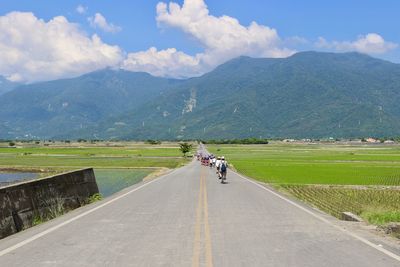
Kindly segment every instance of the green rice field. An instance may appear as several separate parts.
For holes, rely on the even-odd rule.
[[[302,145],[282,144],[272,144],[270,145],[219,145],[206,146],[211,152],[218,155],[224,155],[227,159],[239,172],[263,182],[269,183],[286,184],[326,184],[349,185],[400,185],[400,146],[356,145],[351,146],[341,145],[316,145],[306,144]]]
[[[377,145],[355,144],[351,145],[339,144],[284,144],[279,142],[266,145],[207,145],[208,150],[217,155],[224,155],[233,168],[239,172],[255,179],[269,184],[339,218],[342,212],[347,211],[353,212],[373,224],[381,224],[400,221],[400,145]]]
[[[40,145],[24,144],[13,148],[7,147],[0,147],[0,168],[51,168],[66,169],[88,167],[111,168],[126,168],[159,167],[174,168],[183,164],[185,161],[180,152],[177,144],[159,145],[149,145],[130,143],[119,143],[118,146],[106,146],[103,144],[99,144],[95,147],[91,146],[75,145],[61,146],[62,144],[56,143],[53,145],[44,146]]]
[[[329,213],[341,219],[341,213],[344,211],[349,211],[360,216],[371,223],[380,225],[389,222],[395,222],[400,221],[400,189],[382,188],[351,188],[332,186],[334,187],[301,185],[286,185],[281,186],[296,197],[311,204],[316,207]]]
[[[86,144],[79,143],[67,144],[59,142],[52,143],[17,143],[15,147],[9,147],[8,143],[0,144],[0,171],[24,172],[25,171],[40,172],[39,177],[43,177],[61,172],[88,167],[94,168],[96,177],[100,192],[104,196],[108,196],[140,181],[149,174],[162,168],[167,168],[171,169],[181,166],[186,163],[188,159],[183,158],[177,143],[166,143],[158,145],[151,145],[142,143],[130,142],[126,142],[108,143],[104,142],[95,144],[85,143]]]

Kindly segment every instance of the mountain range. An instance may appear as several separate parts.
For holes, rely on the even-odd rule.
[[[16,82],[12,82],[8,80],[1,76],[0,77],[0,96],[12,90],[16,87],[20,85],[20,84]]]
[[[179,80],[154,77],[146,73],[138,73],[108,69],[87,74],[80,77],[25,85],[14,85],[4,90],[0,82],[0,138],[53,139],[195,139],[207,139],[261,137],[303,138],[344,137],[349,138],[371,136],[400,136],[400,108],[398,104],[400,99],[400,65],[357,53],[337,53],[301,52],[287,58],[277,59],[240,57],[227,62],[201,77]]]

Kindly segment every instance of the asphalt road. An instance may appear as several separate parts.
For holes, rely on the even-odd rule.
[[[52,221],[32,228],[0,241],[0,266],[183,266],[364,266],[400,266],[399,251],[393,251],[351,231],[336,223],[336,219],[287,199],[269,189],[243,178],[228,170],[228,184],[220,184],[213,170],[203,166],[197,162],[193,162],[188,165],[157,179],[128,188],[116,195],[95,204],[81,208]]]

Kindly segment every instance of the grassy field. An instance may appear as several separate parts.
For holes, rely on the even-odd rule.
[[[400,147],[393,145],[364,145],[314,144],[290,144],[274,143],[267,145],[208,145],[208,149],[215,154],[225,156],[235,169],[244,174],[260,181],[268,183],[293,195],[337,217],[344,211],[350,211],[361,216],[370,222],[376,224],[382,224],[392,221],[400,221],[400,155]]]
[[[0,170],[31,171],[41,171],[41,177],[48,175],[80,168],[91,167],[95,169],[96,178],[101,192],[104,196],[107,196],[142,180],[143,178],[159,168],[176,168],[186,163],[188,160],[183,158],[177,143],[165,143],[158,145],[153,145],[141,143],[128,142],[108,143],[67,143],[56,142],[54,143],[17,143],[15,147],[9,147],[8,143],[0,144]]]
[[[182,158],[177,144],[159,145],[149,145],[130,143],[121,143],[117,146],[107,146],[101,142],[96,147],[90,146],[85,146],[85,144],[77,144],[65,145],[61,143],[55,143],[47,146],[27,144],[11,148],[5,146],[0,148],[0,168],[14,167],[23,168],[58,168],[66,169],[86,167],[111,168],[124,168],[147,167],[161,167],[174,168],[184,163],[185,159]]]
[[[169,147],[155,145],[149,146],[138,145],[136,146],[130,145],[132,146],[120,147],[109,147],[105,146],[99,147],[86,147],[66,146],[62,147],[56,146],[48,146],[44,147],[40,146],[32,147],[0,147],[0,154],[17,155],[35,155],[40,156],[44,155],[63,156],[115,156],[138,157],[142,156],[151,157],[181,157],[181,154],[177,146],[167,146]]]

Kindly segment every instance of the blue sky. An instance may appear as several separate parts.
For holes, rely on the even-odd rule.
[[[175,0],[176,5],[171,8],[168,0],[100,1],[8,0],[2,0],[0,7],[0,32],[4,36],[0,40],[0,48],[4,55],[0,57],[0,74],[12,80],[26,82],[75,76],[104,67],[115,67],[135,71],[146,71],[157,76],[185,77],[201,75],[217,65],[242,54],[255,57],[285,57],[299,51],[310,50],[339,52],[356,51],[395,62],[400,62],[400,18],[398,14],[400,7],[400,1],[348,0],[325,1],[311,0],[306,1],[284,0],[265,1],[257,0],[238,1],[232,0]],[[163,1],[166,5],[158,4]]]

